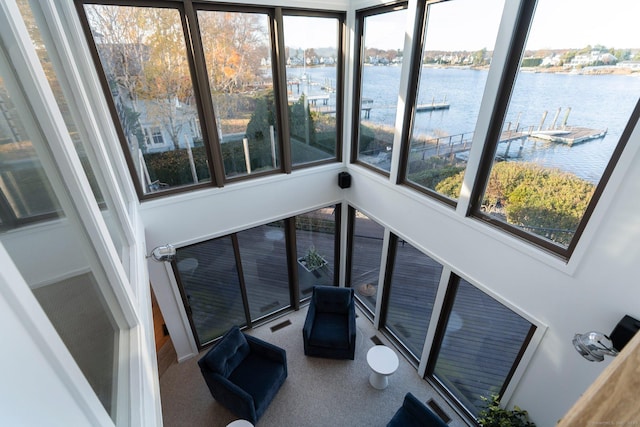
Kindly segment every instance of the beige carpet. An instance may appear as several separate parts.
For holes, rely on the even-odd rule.
[[[423,401],[433,398],[452,419],[449,425],[453,427],[468,426],[424,380],[419,377],[416,370],[398,353],[400,361],[399,369],[389,378],[389,386],[384,390],[373,389],[368,381],[370,370],[366,361],[366,351],[375,344],[370,339],[375,335],[386,345],[391,346],[381,333],[377,333],[368,319],[360,314],[357,320],[357,340],[355,360],[336,360],[308,357],[303,354],[302,331],[307,307],[261,327],[246,332],[286,349],[288,365],[288,377],[277,395],[257,425],[261,427],[323,427],[332,426],[366,427],[385,426],[402,403],[405,393],[410,391]],[[165,427],[223,427],[237,418],[213,399],[200,373],[197,363],[198,357],[179,364],[173,363],[160,378],[163,420]],[[279,324],[288,319],[292,324],[272,333],[271,327]]]

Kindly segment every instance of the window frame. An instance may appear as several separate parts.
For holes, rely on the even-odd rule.
[[[0,7],[0,54],[6,62],[11,64],[13,74],[7,78],[17,89],[14,96],[20,103],[25,114],[24,118],[33,132],[32,138],[46,140],[45,149],[38,154],[46,153],[41,159],[52,182],[54,193],[60,198],[65,214],[64,218],[38,227],[57,227],[60,223],[79,230],[90,270],[95,276],[99,291],[105,299],[105,310],[112,314],[117,330],[117,356],[122,356],[143,337],[136,333],[136,327],[141,324],[140,316],[131,302],[131,283],[122,264],[104,260],[119,260],[118,254],[107,227],[59,108],[18,8],[3,3]],[[33,295],[27,282],[21,279],[13,290],[22,294],[17,302],[18,311],[28,313],[25,318],[36,316],[36,321],[30,327],[34,337],[43,337],[41,347],[46,350],[52,350],[52,363],[60,368],[59,373],[63,382],[77,399],[78,405],[89,419],[95,420],[96,425],[127,424],[134,406],[141,405],[144,398],[135,387],[136,373],[140,371],[140,365],[124,359],[113,369],[118,380],[113,393],[118,409],[114,420],[109,416],[48,318]],[[23,277],[0,242],[0,257],[10,259],[11,276]],[[5,54],[5,45],[15,48]],[[28,235],[32,230],[20,230],[13,235],[24,232]],[[123,224],[123,229],[127,229],[128,224]]]
[[[278,36],[282,42],[282,46],[278,45],[280,49],[278,60],[282,70],[279,91],[283,101],[282,105],[286,105],[281,113],[285,113],[287,129],[284,149],[289,159],[288,170],[298,170],[333,163],[342,162],[343,145],[344,109],[345,65],[346,49],[346,13],[342,11],[292,8],[276,8],[281,12],[281,16]],[[335,157],[294,165],[291,160],[291,146],[289,136],[289,128],[286,74],[286,64],[283,25],[283,16],[311,17],[320,18],[333,18],[337,20],[338,28],[338,50],[336,68],[336,136]]]
[[[84,10],[84,5],[100,5],[126,7],[136,7],[170,9],[176,10],[180,16],[185,49],[186,59],[188,63],[195,102],[198,115],[206,122],[206,112],[203,108],[201,83],[197,77],[194,54],[194,47],[189,36],[189,29],[192,25],[187,15],[185,6],[182,2],[161,1],[150,3],[139,0],[124,1],[120,0],[75,0],[76,9],[94,64],[112,119],[131,178],[139,200],[141,201],[213,186],[221,186],[221,180],[218,175],[221,165],[221,158],[214,157],[209,144],[205,143],[205,151],[209,165],[214,165],[209,167],[211,182],[199,183],[173,187],[159,192],[145,192],[140,183],[140,178],[135,170],[134,160],[130,155],[128,145],[109,86],[108,80],[100,59],[96,43],[93,37],[87,15]],[[201,121],[201,129],[204,142],[211,140],[207,137],[211,132]]]
[[[366,47],[364,43],[365,18],[401,10],[409,10],[409,1],[404,0],[388,4],[356,10],[355,26],[354,33],[355,42],[354,57],[354,73],[352,121],[351,125],[352,141],[350,153],[350,163],[359,165],[386,177],[391,177],[391,172],[374,166],[359,159],[360,127],[362,100],[362,71],[364,67],[364,50]],[[415,46],[409,59],[412,66],[414,60],[415,50]],[[403,66],[406,66],[406,58],[403,51]],[[401,83],[398,91],[403,91]],[[412,97],[410,89],[407,94]],[[403,147],[399,152],[403,153]],[[406,106],[404,114],[406,117]],[[405,126],[403,126],[403,134]]]
[[[346,44],[346,11],[322,10],[218,3],[160,0],[150,3],[143,0],[74,0],[76,9],[112,119],[138,200],[144,201],[192,191],[203,188],[223,187],[228,183],[234,183],[280,173],[290,174],[294,170],[334,163],[342,162],[344,115],[344,87]],[[104,5],[174,9],[179,11],[195,102],[211,178],[210,182],[196,183],[172,187],[165,190],[145,193],[135,168],[115,105],[84,8],[85,5]],[[269,17],[269,36],[271,44],[271,67],[273,78],[276,118],[279,134],[278,148],[280,166],[270,170],[229,177],[225,176],[221,145],[217,133],[217,127],[206,68],[197,17],[198,10],[235,12],[240,13],[263,13]],[[286,87],[286,65],[283,24],[284,15],[335,18],[338,24],[338,56],[336,66],[336,135],[335,156],[329,158],[296,165],[292,165],[288,118],[288,105]]]
[[[522,371],[528,364],[527,360],[535,350],[546,328],[541,324],[495,296],[455,272],[450,271],[442,303],[436,316],[430,320],[435,321],[435,332],[426,361],[425,370],[423,376],[425,380],[450,399],[456,407],[468,417],[475,420],[476,416],[448,388],[435,374],[435,369],[446,332],[449,318],[452,311],[461,280],[465,280],[470,285],[523,318],[531,324],[528,332],[524,339],[516,357],[501,387],[499,394],[500,399],[509,394],[518,381]],[[444,270],[442,274],[447,274]],[[434,316],[436,311],[434,307]]]
[[[494,102],[488,129],[482,145],[482,152],[478,169],[473,179],[473,184],[465,216],[478,220],[482,223],[522,240],[566,262],[570,260],[607,185],[634,129],[640,121],[640,99],[636,104],[603,172],[602,176],[570,242],[566,247],[549,240],[497,219],[483,212],[481,208],[485,190],[489,179],[494,161],[494,156],[515,83],[520,70],[520,64],[525,52],[526,41],[535,15],[535,2],[529,2],[523,1],[519,9],[507,55],[507,60],[501,74],[497,95]]]

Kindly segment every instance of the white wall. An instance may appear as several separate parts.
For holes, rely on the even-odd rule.
[[[296,172],[291,175],[229,185],[223,189],[214,189],[142,204],[141,212],[146,228],[148,249],[168,242],[181,246],[297,214],[339,201],[343,198],[433,257],[482,288],[499,295],[505,301],[547,325],[548,329],[510,403],[525,407],[540,426],[555,424],[608,363],[590,363],[579,356],[570,342],[574,334],[594,329],[609,333],[625,313],[640,318],[640,290],[635,284],[640,270],[640,199],[640,133],[636,131],[570,263],[566,263],[556,258],[474,220],[456,215],[453,210],[390,183],[388,179],[356,166],[349,167],[353,177],[352,189],[340,190],[336,183],[340,165]],[[150,263],[151,280],[180,359],[193,357],[195,349],[183,308],[166,264]]]

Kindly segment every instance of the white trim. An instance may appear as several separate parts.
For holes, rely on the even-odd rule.
[[[117,300],[123,315],[129,328],[137,323],[127,278],[119,258],[84,171],[59,109],[16,4],[11,0],[7,0],[6,5],[13,3],[0,18],[4,28],[1,35],[5,46],[11,46],[9,53],[11,61],[27,102],[33,115],[38,118],[36,125],[30,126],[32,133],[31,138],[39,129],[46,138],[44,145],[49,147],[49,153],[39,153],[39,157],[44,166],[56,194],[72,226],[85,231],[94,251],[85,251],[97,280],[108,302],[111,291]],[[54,178],[59,173],[63,182],[58,184]],[[55,164],[48,165],[50,157]],[[34,144],[37,150],[40,144]]]
[[[102,136],[103,147],[110,164],[116,168],[114,174],[118,184],[113,186],[121,190],[129,214],[138,204],[138,199],[113,122],[97,73],[73,1],[64,1],[46,0],[48,9],[55,9],[59,12],[60,25],[59,29],[63,30],[64,37],[69,44],[71,67],[76,68],[79,72],[77,77],[78,85],[86,94],[86,99],[91,100],[83,107],[90,109],[95,121],[95,132]]]
[[[82,77],[75,63],[75,59],[66,38],[66,33],[55,6],[48,2],[31,3],[32,11],[36,17],[40,31],[47,47],[47,52],[53,63],[56,70],[56,76],[64,92],[67,103],[72,113],[75,124],[82,136],[83,144],[89,157],[92,168],[108,206],[116,215],[119,230],[123,237],[125,246],[131,246],[134,241],[133,232],[125,206],[124,197],[119,188],[109,184],[117,181],[105,148],[104,139],[100,133],[93,130],[99,129],[96,118],[92,111],[87,108],[91,105],[86,91],[81,84]]]
[[[65,387],[66,391],[89,421],[91,426],[113,426],[113,422],[95,393],[51,323],[32,293],[4,247],[0,241],[0,263],[3,267],[0,271],[0,294],[7,302],[13,312],[27,332],[30,338],[39,349],[44,359],[48,362],[51,373],[57,376]],[[73,408],[65,407],[64,412],[72,412]],[[0,4],[0,17],[4,13]],[[55,399],[60,396],[52,395],[51,399]],[[13,351],[22,351],[19,347]],[[7,414],[0,414],[0,419]]]

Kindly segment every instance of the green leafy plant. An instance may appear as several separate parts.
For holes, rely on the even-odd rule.
[[[487,403],[487,407],[480,411],[478,421],[482,427],[536,427],[535,423],[531,422],[529,419],[527,411],[515,406],[512,410],[508,410],[501,407],[499,397],[500,396],[494,394],[489,398],[483,396],[481,399]]]
[[[312,271],[325,265],[326,261],[317,251],[314,246],[310,246],[307,251],[304,257],[304,263],[306,268],[310,271]]]

